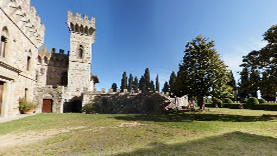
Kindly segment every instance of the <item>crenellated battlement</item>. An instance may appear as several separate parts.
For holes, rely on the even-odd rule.
[[[55,48],[51,48],[50,51],[47,51],[47,48],[44,46],[43,45],[40,51],[39,49],[38,56],[38,62],[41,63],[42,63],[43,61],[44,65],[53,66],[64,67],[68,67],[68,54],[64,54],[64,50],[61,49],[60,48],[58,53]]]
[[[93,36],[95,35],[95,19],[93,16],[90,21],[87,15],[82,16],[84,17],[82,18],[80,13],[76,13],[76,16],[73,15],[72,11],[68,11],[68,19],[67,24],[71,33],[78,33],[82,35]]]
[[[5,13],[17,26],[25,35],[36,47],[40,47],[44,42],[44,36],[45,28],[43,24],[42,25],[41,20],[39,16],[37,16],[37,12],[35,8],[34,7],[30,5],[30,0],[1,0],[0,3],[0,7]]]

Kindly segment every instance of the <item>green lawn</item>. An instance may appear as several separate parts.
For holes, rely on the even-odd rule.
[[[92,114],[41,114],[28,117],[18,120],[0,124],[0,155],[86,155],[113,155],[117,156],[132,155],[192,155],[202,156],[217,155],[258,155],[277,155],[277,151],[276,147],[277,143],[277,119],[261,117],[264,114],[273,114],[277,115],[277,112],[256,110],[215,108],[210,110],[209,112],[199,113],[194,112],[190,113],[166,114],[154,115],[114,115]]]

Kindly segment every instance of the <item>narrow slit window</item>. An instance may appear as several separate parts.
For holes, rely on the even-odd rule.
[[[30,63],[31,57],[27,57],[27,69],[29,72],[30,68]]]
[[[6,46],[7,42],[6,43],[7,39],[3,36],[1,36],[0,50],[0,57],[5,57],[6,50]]]
[[[79,58],[83,58],[83,46],[81,44],[78,50],[78,56]]]

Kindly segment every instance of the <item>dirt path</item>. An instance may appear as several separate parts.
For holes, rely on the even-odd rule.
[[[8,148],[18,146],[26,145],[37,142],[38,141],[46,139],[50,137],[58,134],[65,133],[69,132],[73,130],[81,129],[85,128],[85,126],[81,126],[79,127],[75,127],[64,129],[57,129],[47,130],[47,132],[29,132],[21,133],[17,134],[13,133],[0,136],[0,149]]]

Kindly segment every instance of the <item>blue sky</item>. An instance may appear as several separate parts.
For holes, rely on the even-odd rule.
[[[239,64],[241,64],[242,56],[253,50],[258,50],[266,45],[266,41],[262,41],[264,32],[273,25],[277,24],[277,0],[166,0],[57,0],[31,0],[31,4],[37,9],[37,13],[40,17],[46,28],[45,37],[45,46],[49,49],[53,47],[59,49],[69,50],[69,43],[70,35],[67,27],[65,23],[67,19],[67,11],[71,10],[75,15],[77,11],[83,15],[92,16],[96,18],[96,41],[93,45],[92,58],[92,74],[99,75],[100,83],[96,85],[97,89],[105,88],[109,89],[112,83],[117,83],[120,87],[120,80],[124,71],[140,78],[146,68],[150,68],[151,79],[155,80],[156,75],[159,74],[161,89],[165,80],[168,81],[171,71],[178,71],[178,65],[181,61],[184,53],[186,41],[190,41],[200,34],[215,41],[216,47],[221,57],[234,73],[240,71]],[[238,73],[235,78],[238,80]]]

